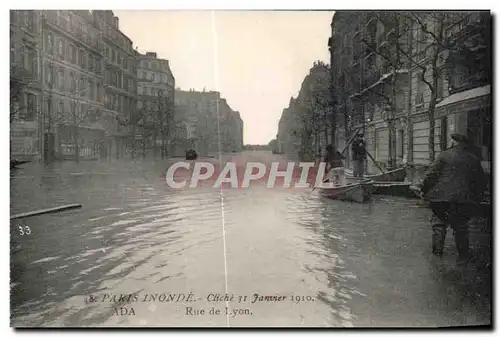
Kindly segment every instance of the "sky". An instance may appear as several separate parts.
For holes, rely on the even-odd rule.
[[[283,109],[287,107],[291,96],[297,95],[303,80],[316,60],[330,63],[327,42],[331,34],[330,25],[334,11],[218,11],[117,10],[113,12],[119,17],[120,30],[131,39],[140,52],[157,52],[159,58],[168,59],[178,87],[184,90],[218,90],[234,111],[239,111],[244,123],[244,144],[266,144],[276,137],[279,122]]]

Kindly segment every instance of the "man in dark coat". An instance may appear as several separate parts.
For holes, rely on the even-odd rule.
[[[486,185],[486,177],[474,147],[464,135],[454,134],[450,137],[454,140],[454,146],[442,152],[429,168],[422,183],[421,190],[425,199],[429,201],[433,214],[431,221],[433,231],[432,242],[432,250],[435,255],[442,256],[448,225],[450,225],[454,231],[456,245],[459,255],[459,263],[467,262],[469,255],[469,243],[468,222],[472,216],[475,208],[481,201]]]
[[[354,140],[352,144],[352,148],[353,169],[353,173],[354,177],[362,178],[364,174],[364,165],[367,155],[366,150],[366,146],[365,141],[362,134],[358,134]]]

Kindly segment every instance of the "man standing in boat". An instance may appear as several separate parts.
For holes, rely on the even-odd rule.
[[[324,160],[326,164],[325,168],[328,181],[333,181],[337,185],[345,185],[346,183],[344,170],[344,166],[342,161],[346,158],[338,150],[334,150],[333,145],[326,145],[326,154]]]
[[[478,205],[482,201],[482,197],[486,187],[487,180],[475,147],[464,135],[454,134],[450,136],[454,142],[451,148],[441,153],[429,168],[422,182],[421,189],[424,198],[429,201],[433,214],[431,220],[433,233],[432,238],[432,251],[434,255],[442,256],[448,226],[453,227],[456,246],[459,254],[458,263],[463,265],[469,258],[469,242],[468,223]]]
[[[362,134],[357,134],[353,142],[352,147],[353,171],[353,176],[359,178],[363,178],[365,161],[367,157],[366,146],[365,141]]]

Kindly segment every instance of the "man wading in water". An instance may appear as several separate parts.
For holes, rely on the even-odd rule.
[[[454,142],[453,146],[439,155],[429,168],[421,186],[421,191],[425,199],[429,201],[433,214],[431,221],[433,233],[432,238],[432,251],[434,255],[442,256],[448,226],[451,226],[454,232],[456,246],[459,254],[458,261],[459,265],[465,264],[469,258],[469,243],[468,222],[474,214],[474,210],[481,201],[486,187],[486,179],[477,150],[465,136],[454,133],[451,137]]]
[[[334,150],[332,145],[327,145],[326,150],[326,154],[324,158],[324,162],[326,162],[325,171],[327,177],[327,181],[332,181],[336,185],[346,185],[344,170],[344,166],[342,160],[346,158],[338,150]]]

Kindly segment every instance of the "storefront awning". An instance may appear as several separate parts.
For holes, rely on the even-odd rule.
[[[456,103],[462,102],[471,99],[483,96],[490,94],[491,90],[491,85],[488,85],[480,87],[453,94],[445,98],[440,102],[436,105],[436,109],[442,107]]]

